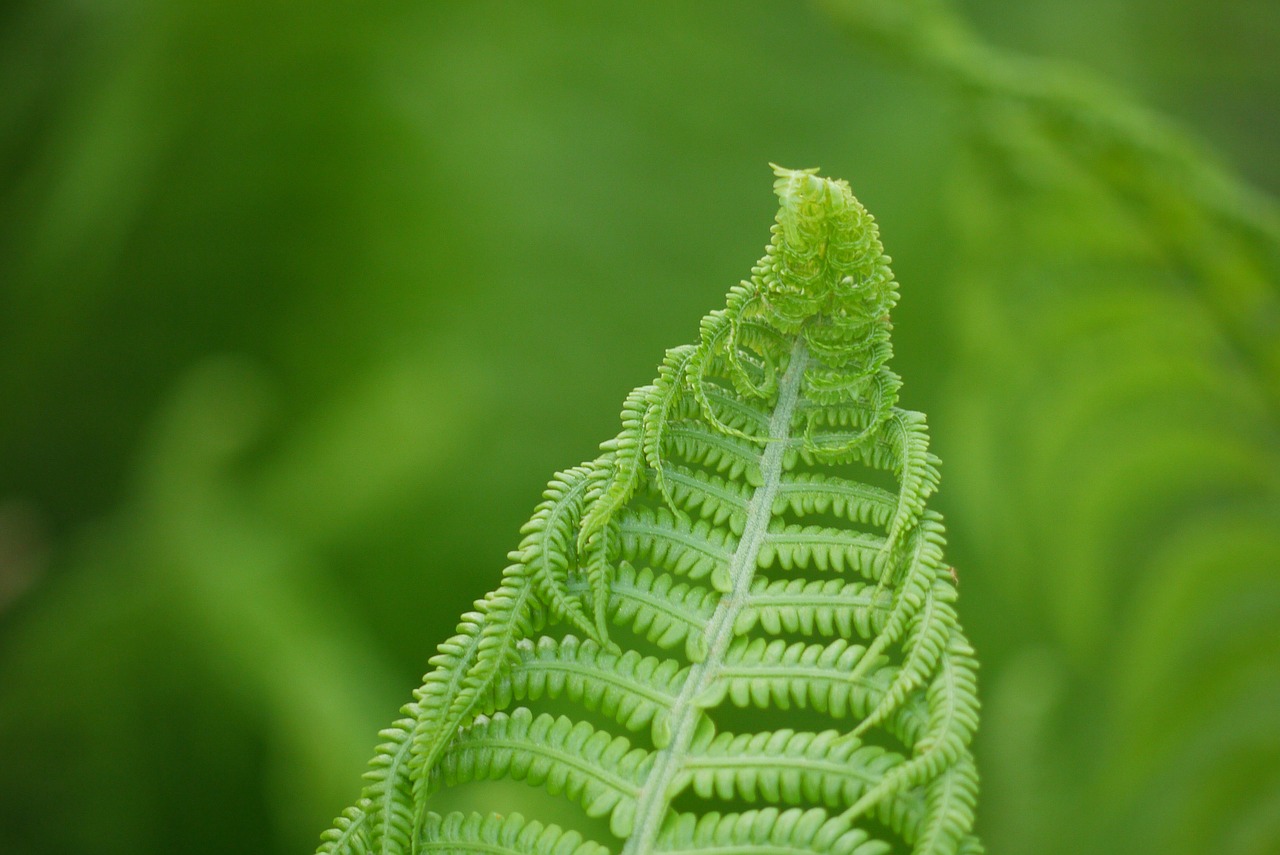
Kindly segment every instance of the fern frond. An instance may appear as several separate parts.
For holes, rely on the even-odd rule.
[[[679,782],[681,786],[689,785],[702,798],[732,800],[738,798],[751,802],[761,800],[775,804],[820,803],[829,807],[837,807],[852,801],[877,782],[889,768],[901,762],[901,758],[875,746],[865,746],[836,730],[812,733],[782,731],[735,735],[721,732],[711,743],[691,751]]]
[[[670,495],[665,476],[665,438],[671,422],[672,413],[680,401],[680,396],[684,389],[683,380],[696,353],[696,347],[684,346],[668,350],[661,366],[651,392],[646,395],[648,401],[642,421],[642,447],[646,463],[653,472],[655,485],[664,498],[668,507],[674,511],[674,501]]]
[[[835,476],[809,472],[792,472],[785,475],[779,487],[774,509],[775,515],[789,512],[798,516],[831,513],[843,517],[852,523],[886,526],[896,513],[897,498],[886,490]]]
[[[729,566],[734,551],[736,538],[725,529],[715,527],[706,520],[693,521],[687,516],[675,516],[664,508],[653,510],[638,507],[620,521],[622,554],[627,561],[643,562],[695,580],[709,577],[714,589],[727,591]]]
[[[442,756],[437,776],[446,784],[505,777],[544,787],[553,795],[561,794],[580,803],[589,817],[611,816],[611,830],[620,837],[630,832],[637,794],[653,756],[625,740],[594,729],[590,724],[545,714],[535,717],[527,708],[518,708],[510,715],[502,714],[480,719]]]
[[[608,609],[611,581],[616,574],[621,534],[616,520],[610,518],[590,538],[582,550],[581,571],[586,581],[595,628],[594,638],[608,638]]]
[[[509,675],[496,687],[491,707],[506,708],[512,700],[533,701],[543,698],[565,698],[589,710],[601,712],[634,732],[652,724],[656,741],[660,741],[664,717],[674,705],[682,681],[681,666],[674,660],[642,656],[633,650],[620,653],[603,648],[591,641],[580,641],[571,635],[560,639],[544,637],[535,642],[524,640],[518,646],[519,662],[513,666]]]
[[[679,815],[659,840],[655,853],[685,853],[689,855],[710,855],[727,852],[767,855],[812,855],[817,852],[832,855],[888,855],[892,848],[885,842],[871,839],[865,831],[853,828],[842,820],[829,818],[825,811],[815,808],[810,810],[765,808],[736,814],[709,813],[699,816],[691,814]]]
[[[915,755],[885,775],[883,779],[849,808],[846,814],[852,819],[886,797],[938,777],[942,772],[956,765],[967,756],[967,746],[977,725],[976,680],[971,650],[965,642],[954,639],[946,654],[940,657],[939,670],[927,692],[928,714],[923,733],[914,741]]]
[[[887,595],[877,595],[867,584],[838,580],[812,580],[796,579],[769,581],[761,579],[753,584],[751,602],[740,614],[735,629],[736,635],[745,636],[758,624],[763,632],[773,635],[785,633],[834,637],[871,637],[881,630],[889,612],[889,599]]]
[[[926,506],[939,481],[923,416],[896,407],[899,379],[890,369],[889,313],[898,295],[872,219],[842,183],[802,171],[776,170],[779,215],[765,256],[700,326],[698,343],[668,350],[655,381],[626,398],[619,437],[601,445],[601,457],[553,478],[498,589],[481,601],[432,661],[433,669],[380,752],[363,799],[324,839],[328,855],[452,850],[585,855],[604,845],[623,855],[669,853],[836,853],[876,855],[908,845],[918,854],[975,851],[971,834],[976,780],[969,748],[978,710],[972,653],[959,628],[954,589],[942,581],[942,519]],[[492,778],[519,780],[566,796],[590,818],[608,818],[613,841],[595,841],[484,812],[441,819],[426,809],[437,789]],[[721,732],[722,713],[732,708],[783,711],[801,707],[831,720],[832,729]],[[730,814],[704,808],[727,799],[795,806]],[[869,469],[894,488],[863,483],[855,473]],[[547,702],[564,715],[536,714],[524,705]]]
[[[587,619],[580,601],[567,593],[567,582],[570,565],[576,561],[575,548],[581,528],[588,491],[592,485],[593,467],[583,466],[555,475],[544,493],[544,502],[538,506],[532,518],[520,531],[525,537],[517,551],[510,556],[527,568],[543,602],[549,605],[553,617],[566,619],[586,635],[601,640],[595,624]],[[598,578],[593,586],[603,588],[604,580]]]
[[[722,478],[708,472],[698,472],[690,468],[673,464],[667,474],[672,496],[679,507],[708,521],[715,527],[727,526],[735,535],[740,536],[744,525],[751,492],[734,480]]]
[[[827,644],[787,643],[782,640],[755,639],[749,643],[742,639],[726,652],[721,679],[699,699],[708,707],[726,698],[737,707],[788,709],[792,706],[819,711],[836,719],[865,717],[882,701],[898,672],[898,668],[882,656],[867,666],[866,648],[838,639]],[[899,706],[888,730],[905,742],[915,741],[911,735],[919,732],[925,725],[921,706]]]
[[[767,569],[776,564],[786,571],[813,569],[824,572],[854,572],[869,578],[877,578],[877,568],[883,564],[885,538],[876,535],[820,526],[804,526],[777,522],[771,524],[760,550],[759,561],[761,567]]]
[[[378,734],[388,741],[380,745],[365,776],[364,798],[369,816],[365,821],[370,853],[403,852],[409,845],[414,831],[413,788],[411,776],[411,744],[409,740],[415,721],[406,717]]]
[[[719,596],[715,591],[678,581],[668,574],[656,574],[648,568],[638,571],[625,561],[619,565],[618,574],[613,586],[615,604],[614,621],[629,625],[631,629],[662,648],[669,649],[683,641],[685,645],[685,655],[692,662],[700,661],[706,654],[705,629]]]
[[[668,431],[671,452],[694,465],[706,467],[733,480],[741,480],[751,487],[758,487],[761,481],[758,449],[748,441],[737,437],[716,433],[713,429],[691,421],[677,421],[672,424]]]
[[[421,687],[415,693],[415,702],[403,710],[417,716],[410,740],[415,799],[419,801],[427,780],[426,771],[434,765],[441,752],[473,715],[478,701],[496,678],[502,665],[510,660],[516,641],[531,634],[538,621],[533,613],[537,603],[532,599],[533,586],[524,565],[516,564],[505,569],[503,585],[476,604],[478,611],[466,614],[458,627],[458,634],[440,646],[438,654],[429,661],[434,670],[427,674]]]
[[[882,699],[855,730],[857,734],[875,727],[932,674],[950,638],[950,627],[954,625],[957,618],[948,600],[954,597],[954,589],[942,588],[943,583],[935,583],[934,590],[929,592],[920,608],[912,617],[904,642],[904,658],[898,673]]]
[[[608,521],[630,498],[642,480],[645,457],[643,425],[647,408],[657,389],[653,386],[641,386],[632,391],[624,402],[621,416],[622,430],[618,436],[601,444],[601,450],[612,454],[611,465],[605,468],[607,484],[601,495],[594,500],[582,520],[578,536],[578,549],[585,550],[590,539],[604,529]]]
[[[978,780],[977,770],[971,757],[965,756],[941,773],[926,791],[924,816],[914,832],[916,852],[940,855],[944,853],[982,851],[975,838],[966,837],[977,800]]]
[[[367,825],[371,813],[370,806],[362,799],[359,803],[346,809],[335,821],[333,826],[322,834],[321,843],[317,851],[321,855],[332,853],[351,853],[351,855],[366,855],[371,851],[367,833]]]
[[[421,853],[483,853],[487,855],[610,855],[606,846],[583,838],[578,832],[564,830],[553,824],[545,825],[536,821],[526,821],[519,812],[504,816],[474,813],[467,815],[457,812],[442,817],[436,813],[428,814],[417,849]]]

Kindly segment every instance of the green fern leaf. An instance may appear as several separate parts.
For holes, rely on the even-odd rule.
[[[909,848],[918,855],[982,851],[972,834],[977,778],[969,747],[978,720],[973,652],[961,632],[942,555],[942,520],[926,506],[939,481],[923,415],[896,407],[900,379],[890,369],[890,311],[898,296],[874,222],[841,181],[777,167],[780,209],[767,254],[702,324],[697,344],[668,350],[655,381],[627,396],[619,436],[601,445],[601,457],[553,478],[498,588],[465,617],[376,757],[362,799],[322,839],[325,853],[489,852],[567,855],[736,852],[877,854]],[[507,811],[438,815],[428,810],[439,790],[497,778],[524,782],[577,803],[586,818],[608,818],[607,840],[529,821]],[[831,720],[829,730],[729,729],[728,721],[751,721],[735,710],[786,712],[797,708]],[[565,714],[535,712],[531,705],[548,703]],[[773,806],[742,810],[740,802]]]
[[[638,731],[652,723],[655,742],[660,740],[659,733],[664,732],[665,717],[673,707],[684,673],[675,660],[644,656],[632,650],[621,653],[602,648],[593,642],[567,636],[559,640],[545,637],[535,643],[527,639],[518,644],[519,663],[513,666],[509,675],[496,686],[494,699],[488,706],[493,709],[509,707],[511,700],[534,701],[544,697],[561,697],[612,718],[630,731]]]
[[[504,818],[492,815],[452,813],[444,817],[434,814],[428,814],[419,851],[423,853],[476,853],[510,855],[608,855],[608,850],[599,844],[584,840],[579,833],[564,831],[555,825],[544,825],[536,821],[527,822],[519,813]]]
[[[678,817],[660,839],[656,853],[718,853],[729,851],[746,855],[757,853],[772,855],[810,855],[815,852],[833,855],[887,855],[891,850],[887,844],[869,839],[866,832],[851,828],[847,822],[831,819],[820,809],[807,810],[766,808],[725,815],[714,812],[700,816],[685,814]]]
[[[568,798],[580,802],[589,817],[611,816],[613,833],[625,837],[632,827],[637,797],[653,757],[641,748],[633,748],[624,737],[612,737],[584,722],[575,723],[566,717],[534,716],[527,708],[517,707],[510,716],[500,713],[491,718],[480,717],[443,755],[435,777],[450,785],[489,778],[508,777],[546,788],[553,794],[565,793]]]
[[[674,577],[665,573],[657,574],[648,569],[637,571],[626,561],[620,564],[617,577],[613,585],[613,618],[615,622],[629,625],[633,631],[644,634],[646,639],[664,649],[669,649],[683,641],[687,658],[693,662],[701,661],[706,652],[705,627],[715,608],[717,593],[701,587],[676,581]]]

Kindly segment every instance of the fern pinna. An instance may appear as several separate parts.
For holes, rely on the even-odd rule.
[[[362,797],[323,837],[322,854],[517,853],[524,855],[647,855],[651,853],[975,853],[982,850],[971,830],[978,778],[968,746],[977,722],[974,655],[957,622],[952,575],[943,562],[942,519],[925,504],[939,482],[923,415],[896,407],[900,379],[890,368],[890,311],[899,296],[873,220],[842,181],[775,167],[780,208],[765,257],[702,323],[698,344],[668,350],[655,381],[627,396],[620,435],[602,444],[599,458],[554,476],[497,588],[475,604],[431,661],[432,669],[377,751]],[[507,812],[438,814],[431,809],[438,790],[496,777],[518,780],[564,795],[598,822],[600,839]],[[554,698],[576,715],[536,714],[530,707]],[[795,727],[752,729],[774,721]]]

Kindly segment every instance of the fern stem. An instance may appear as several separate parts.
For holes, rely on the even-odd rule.
[[[621,855],[639,855],[653,851],[669,806],[669,793],[704,715],[698,699],[719,677],[729,646],[734,639],[734,627],[740,613],[746,605],[757,566],[759,552],[773,514],[773,505],[781,480],[786,442],[790,438],[791,424],[808,360],[808,353],[804,337],[797,334],[786,370],[779,385],[778,397],[769,425],[769,439],[762,458],[760,470],[762,482],[755,490],[749,503],[746,524],[730,564],[730,590],[720,601],[706,626],[707,654],[702,661],[693,665],[670,713],[671,739],[657,754],[652,769],[640,789],[632,832]]]

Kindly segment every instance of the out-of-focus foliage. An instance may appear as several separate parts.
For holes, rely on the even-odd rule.
[[[351,795],[375,737],[475,591],[491,587],[548,472],[584,458],[614,427],[617,402],[757,254],[772,201],[758,190],[769,159],[844,175],[878,218],[906,296],[896,332],[910,407],[931,412],[965,620],[984,662],[985,721],[976,749],[984,781],[978,828],[993,852],[1271,853],[1280,847],[1280,515],[1274,208],[1149,115],[1057,66],[1011,59],[985,42],[1089,64],[1205,135],[1254,181],[1275,191],[1280,10],[1270,2],[968,2],[985,41],[926,3],[447,4],[26,2],[0,10],[0,852],[302,851]]]
[[[968,516],[963,537],[980,583],[1011,617],[988,691],[987,767],[991,793],[985,819],[993,852],[1272,852],[1280,842],[1280,504],[1280,217],[1271,203],[1243,187],[1170,128],[1067,70],[989,50],[935,4],[837,1],[832,10],[859,36],[868,36],[956,88],[972,121],[969,163],[953,187],[963,260],[956,270],[956,326],[961,348],[950,401],[960,432],[950,455],[958,475],[954,513]]]

